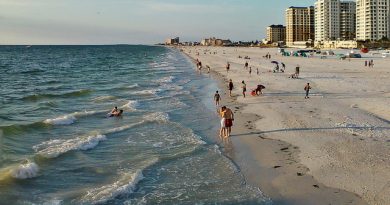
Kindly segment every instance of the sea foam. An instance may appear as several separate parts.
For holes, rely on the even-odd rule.
[[[10,174],[13,178],[20,179],[26,179],[36,177],[38,174],[39,169],[38,165],[33,162],[28,162],[24,164],[22,164],[10,170]]]
[[[134,192],[138,183],[143,179],[144,179],[144,177],[141,170],[138,170],[134,173],[125,173],[121,175],[120,179],[119,179],[111,184],[105,185],[101,187],[93,189],[89,191],[88,191],[86,195],[82,197],[82,202],[84,203],[97,204],[105,203],[110,200],[115,198],[118,196],[126,194],[130,194]]]
[[[66,116],[62,116],[55,118],[51,119],[47,119],[43,121],[43,122],[47,124],[58,125],[69,125],[74,123],[76,119],[73,115],[64,115]]]
[[[54,158],[59,156],[60,155],[73,150],[88,150],[96,147],[99,143],[101,141],[107,140],[105,135],[98,134],[96,135],[77,137],[72,139],[64,140],[53,140],[47,141],[33,147],[33,149],[37,151],[38,154],[44,157],[49,158]]]
[[[149,90],[145,90],[135,91],[131,92],[131,94],[136,95],[154,95],[161,91],[160,89],[147,89]]]
[[[130,100],[129,102],[120,107],[123,108],[129,109],[132,110],[136,110],[138,105],[139,105],[138,101]]]
[[[156,113],[151,113],[144,116],[144,119],[147,121],[151,121],[164,122],[168,122],[169,120],[169,115],[167,113],[161,112],[154,112]]]
[[[77,119],[77,117],[81,117],[91,115],[98,113],[98,111],[85,111],[81,112],[75,112],[71,114],[65,115],[58,117],[50,119],[47,119],[43,121],[45,124],[58,125],[69,125],[74,123]]]
[[[163,77],[159,79],[154,81],[154,82],[159,83],[172,83],[175,78],[174,76],[169,76],[167,77]]]
[[[104,134],[110,134],[123,131],[131,128],[144,123],[146,121],[141,121],[139,122],[130,124],[118,127],[113,128],[103,131]]]

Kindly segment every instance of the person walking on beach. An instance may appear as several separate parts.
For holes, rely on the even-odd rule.
[[[232,91],[234,87],[232,80],[231,78],[229,81],[228,87],[229,91],[229,96],[232,97]]]
[[[285,70],[285,65],[282,61],[281,64],[283,69],[283,73]]]
[[[296,67],[295,78],[298,78],[299,76],[300,71],[300,67],[298,64]]]
[[[365,67],[369,66],[368,65],[368,61],[366,59],[365,63]]]
[[[216,91],[215,95],[214,96],[214,97],[215,104],[218,108],[220,104],[221,97],[219,93],[219,91]]]
[[[250,66],[249,69],[249,75],[251,75],[252,70]]]
[[[229,72],[230,68],[230,63],[228,62],[226,66],[226,68],[227,74]]]
[[[370,62],[372,69],[374,66],[374,60],[371,60]]]
[[[256,70],[257,75],[259,75],[259,69],[257,67]]]
[[[242,93],[244,98],[246,97],[246,93],[245,95],[246,91],[246,86],[245,81],[242,81]]]
[[[247,61],[246,62],[244,68],[247,69],[249,65]]]
[[[308,99],[309,97],[309,92],[311,88],[310,84],[308,82],[307,84],[304,88],[304,89],[306,92],[305,99]]]

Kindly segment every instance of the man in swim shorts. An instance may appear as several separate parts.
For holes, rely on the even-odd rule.
[[[230,137],[231,131],[231,127],[232,129],[234,119],[234,115],[231,109],[225,107],[224,115],[223,115],[225,119],[226,135],[225,137]]]

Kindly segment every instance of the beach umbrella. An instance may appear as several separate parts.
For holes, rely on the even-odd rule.
[[[271,63],[278,64],[280,64],[276,61],[271,61]]]

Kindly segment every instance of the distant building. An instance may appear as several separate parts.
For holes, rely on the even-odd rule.
[[[346,41],[316,41],[314,46],[317,48],[322,49],[335,49],[340,48],[349,49],[358,48],[358,42],[353,40],[348,40]]]
[[[203,39],[202,39],[200,44],[203,46],[227,46],[233,43],[229,40],[218,39],[214,37],[211,38]]]
[[[356,2],[354,1],[341,1],[340,4],[340,39],[343,40],[354,40],[356,37]]]
[[[170,38],[166,39],[165,44],[166,45],[178,45],[180,43],[179,38],[180,37],[175,37],[177,38]]]
[[[356,0],[356,40],[379,40],[385,37],[390,38],[390,0]]]
[[[340,38],[340,0],[317,0],[314,7],[315,11],[315,42],[322,41],[336,40]]]
[[[297,45],[300,47],[305,47],[311,46],[312,42],[314,39],[314,7],[291,7],[286,10],[286,46],[293,46]]]
[[[271,25],[267,27],[267,40],[271,42],[271,43],[283,41],[284,43],[286,40],[286,27],[282,25]]]

